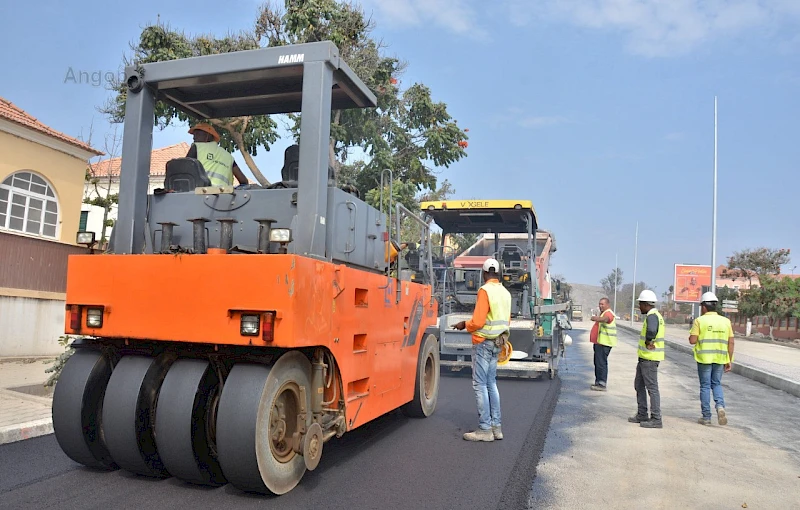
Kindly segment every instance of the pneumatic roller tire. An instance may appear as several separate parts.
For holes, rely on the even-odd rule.
[[[428,334],[420,349],[418,359],[413,400],[401,407],[401,412],[409,417],[424,418],[432,415],[435,410],[438,400],[440,377],[440,367],[439,344],[435,336]]]
[[[217,447],[223,472],[230,483],[242,491],[281,495],[290,491],[299,483],[307,468],[303,457],[292,450],[292,436],[299,428],[297,413],[305,411],[307,416],[306,427],[310,426],[310,390],[311,364],[303,354],[297,351],[288,351],[271,367],[253,364],[238,364],[234,366],[225,382],[220,401],[217,422]],[[305,388],[305,403],[302,396],[301,387]]]
[[[119,468],[114,462],[105,444],[102,419],[102,408],[107,385],[112,373],[112,361],[108,355],[100,351],[79,347],[69,358],[62,369],[54,390],[52,409],[52,415],[54,434],[59,445],[66,455],[76,462],[91,468],[111,470]]]
[[[186,482],[203,485],[217,486],[227,483],[216,456],[215,441],[216,410],[221,388],[219,378],[212,366],[207,360],[197,359],[183,359],[175,362],[168,371],[159,394],[155,420],[155,431],[158,447],[158,453],[164,465],[171,475]]]
[[[170,358],[164,356],[154,357],[135,355],[123,356],[112,373],[104,399],[103,412],[104,431],[108,448],[114,461],[123,469],[136,474],[157,478],[164,478],[170,476],[158,454],[155,440],[154,427],[155,409],[159,390],[169,367]]]

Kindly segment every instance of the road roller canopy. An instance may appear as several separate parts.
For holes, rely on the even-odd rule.
[[[446,201],[433,201],[421,203],[421,209],[446,233],[528,233],[528,221],[532,222],[530,229],[535,230],[539,227],[535,210],[531,201],[519,200],[450,200]]]
[[[122,254],[142,253],[153,234],[145,229],[153,223],[147,197],[152,148],[153,117],[157,102],[170,105],[198,121],[246,116],[300,113],[301,121],[296,178],[296,210],[281,206],[278,210],[261,207],[259,214],[266,218],[291,210],[297,217],[290,244],[291,252],[326,258],[327,232],[325,220],[328,216],[329,148],[331,110],[376,107],[377,99],[340,56],[337,47],[329,41],[256,49],[149,63],[127,67],[125,76],[126,96],[118,216],[114,230],[114,252]],[[255,208],[264,204],[276,204],[276,199],[254,192],[237,199],[237,219],[246,214],[240,207],[249,200]],[[192,165],[183,172],[187,188],[204,187],[205,172]],[[189,219],[172,214],[168,222],[183,224]],[[202,212],[197,218],[206,218],[209,207],[198,205]],[[187,198],[184,209],[208,197],[200,197],[193,202]],[[369,214],[358,207],[356,214]],[[169,203],[185,200],[181,196]],[[287,228],[276,223],[274,228]],[[256,240],[248,242],[255,247]]]
[[[303,110],[304,95],[310,96],[304,100],[320,101],[327,88],[333,110],[372,107],[376,106],[376,97],[340,57],[336,46],[328,41],[242,51],[143,64],[141,74],[134,66],[126,69],[127,86],[133,87],[146,84],[157,91],[157,98],[196,118],[209,119],[255,115],[299,113]],[[318,63],[332,69],[332,76],[326,80],[319,71],[309,69],[308,63]]]

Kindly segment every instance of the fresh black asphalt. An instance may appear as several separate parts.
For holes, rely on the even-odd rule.
[[[477,425],[477,412],[469,374],[464,376],[442,375],[438,405],[434,415],[425,419],[410,419],[396,411],[325,444],[321,463],[315,471],[307,472],[296,489],[280,497],[260,496],[244,493],[229,485],[217,488],[194,487],[173,478],[158,480],[144,478],[121,471],[97,472],[78,465],[63,455],[53,434],[0,446],[0,508],[71,509],[240,508],[325,509],[459,509],[526,508],[531,486],[560,389],[560,380],[499,380],[505,440],[488,443],[469,443],[461,435]]]

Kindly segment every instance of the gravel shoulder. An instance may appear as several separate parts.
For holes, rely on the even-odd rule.
[[[634,335],[620,328],[618,345],[610,354],[609,390],[603,393],[591,391],[589,387],[594,381],[592,346],[588,340],[588,326],[579,326],[571,333],[574,341],[561,368],[562,389],[532,489],[528,508],[568,509],[713,508],[759,508],[800,509],[800,427],[800,399],[732,373],[724,374],[723,381],[729,424],[724,427],[717,425],[715,417],[710,428],[695,423],[700,414],[699,391],[695,365],[690,355],[670,350],[659,368],[659,381],[664,429],[644,429],[626,420],[636,412],[636,398],[633,383],[637,358]]]

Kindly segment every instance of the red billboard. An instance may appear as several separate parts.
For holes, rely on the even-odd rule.
[[[675,264],[674,281],[674,302],[699,303],[703,292],[703,287],[710,287],[712,278],[712,269],[710,265]]]

